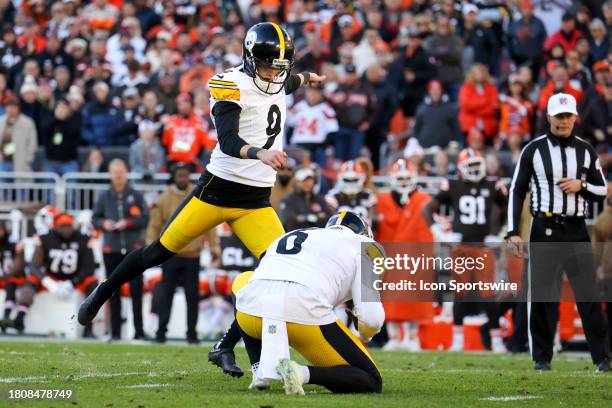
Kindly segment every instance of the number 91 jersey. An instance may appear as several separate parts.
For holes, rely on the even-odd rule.
[[[286,117],[286,95],[284,91],[272,95],[264,93],[256,87],[253,78],[242,72],[241,67],[236,67],[215,76],[208,82],[211,95],[210,103],[211,115],[214,123],[213,107],[220,102],[229,102],[237,104],[241,109],[239,123],[239,132],[238,136],[251,146],[273,150],[283,151],[283,133]],[[221,151],[219,142],[213,151],[207,170],[214,175],[226,180],[257,187],[273,187],[276,177],[276,172],[269,166],[258,160],[250,159],[243,159],[230,156]]]
[[[491,233],[492,210],[494,206],[505,207],[505,196],[500,190],[496,188],[496,182],[491,180],[484,179],[478,183],[472,183],[456,178],[449,178],[448,183],[442,186],[440,192],[436,195],[435,199],[439,202],[451,208],[453,212],[453,232],[462,233],[462,242],[474,243],[475,242],[483,242],[485,237]]]

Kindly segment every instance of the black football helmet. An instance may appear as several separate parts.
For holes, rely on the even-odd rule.
[[[262,91],[268,94],[277,94],[282,90],[289,77],[292,68],[294,64],[294,47],[293,42],[287,31],[278,26],[276,23],[264,22],[252,26],[247,32],[243,44],[243,68],[245,73],[253,78],[255,85]],[[261,78],[256,74],[259,67],[265,67],[274,68],[280,70],[279,74],[271,81],[265,80]]]
[[[328,221],[325,228],[331,228],[339,226],[345,227],[351,230],[356,234],[365,236],[373,239],[373,234],[371,229],[366,221],[361,217],[357,214],[351,211],[343,210],[332,216]]]

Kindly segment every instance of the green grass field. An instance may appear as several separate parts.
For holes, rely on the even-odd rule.
[[[307,395],[302,397],[284,396],[280,383],[267,393],[246,390],[251,378],[233,379],[224,375],[205,360],[208,347],[169,345],[161,346],[39,342],[0,342],[0,407],[42,406],[47,407],[77,406],[83,407],[344,407],[475,406],[612,406],[612,375],[598,374],[587,359],[558,356],[553,362],[553,372],[535,373],[527,356],[439,353],[373,352],[374,356],[383,373],[384,393],[375,395],[334,395],[317,386],[306,386]],[[13,402],[8,399],[8,389],[72,389],[76,395],[69,401],[50,400]],[[242,367],[248,367],[244,349],[238,349],[238,360]]]

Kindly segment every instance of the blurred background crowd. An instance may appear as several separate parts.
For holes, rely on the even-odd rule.
[[[215,132],[209,117],[208,79],[215,73],[240,64],[244,31],[259,21],[274,21],[285,27],[294,38],[297,54],[295,72],[310,70],[328,75],[326,87],[294,96],[286,143],[308,153],[296,158],[316,162],[327,180],[333,180],[342,161],[368,156],[377,172],[403,154],[423,164],[421,172],[433,174],[435,153],[442,151],[453,155],[463,146],[471,145],[491,152],[489,173],[508,176],[522,145],[547,130],[543,110],[549,95],[562,90],[575,96],[580,104],[579,134],[593,143],[608,164],[612,129],[610,125],[612,90],[610,40],[612,33],[612,1],[451,0],[321,1],[299,0],[223,1],[95,0],[89,3],[78,0],[1,0],[0,101],[1,170],[67,172],[104,170],[104,164],[118,155],[128,160],[130,171],[144,173],[166,171],[173,162],[188,163],[199,172],[215,144]],[[107,158],[104,153],[107,146],[122,147]],[[449,170],[443,165],[438,174]],[[327,108],[321,117],[321,104]]]

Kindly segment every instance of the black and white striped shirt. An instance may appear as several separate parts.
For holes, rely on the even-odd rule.
[[[591,145],[583,139],[573,136],[565,140],[549,134],[545,134],[531,141],[522,151],[511,183],[509,200],[508,217],[508,235],[518,235],[520,217],[527,190],[531,188],[531,199],[530,208],[532,214],[540,213],[546,213],[571,217],[586,217],[588,200],[599,199],[606,196],[607,192],[606,183],[602,168],[595,151]],[[561,178],[576,179],[587,182],[587,190],[576,193],[564,193],[558,185]]]

